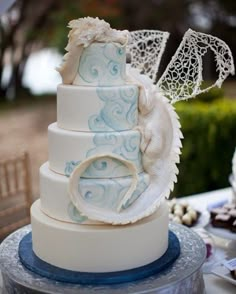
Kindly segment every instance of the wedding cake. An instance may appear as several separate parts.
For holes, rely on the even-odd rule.
[[[118,271],[138,267],[149,263],[161,257],[166,251],[168,244],[168,209],[164,200],[155,213],[148,217],[133,221],[131,212],[123,226],[119,216],[116,221],[111,220],[111,224],[104,223],[105,219],[87,217],[76,203],[78,196],[74,199],[69,190],[73,177],[75,182],[75,190],[79,189],[83,201],[102,214],[104,210],[110,211],[122,215],[122,211],[131,208],[133,203],[148,188],[150,181],[150,176],[144,169],[142,162],[142,153],[140,149],[141,134],[137,127],[138,123],[138,110],[139,88],[137,84],[127,82],[126,71],[126,45],[128,41],[128,32],[112,30],[108,24],[103,21],[88,18],[69,23],[72,29],[69,39],[68,55],[59,69],[63,78],[63,83],[57,87],[57,122],[50,125],[48,129],[49,155],[49,161],[40,168],[40,199],[34,203],[31,210],[33,249],[36,255],[43,260],[51,264],[65,269],[90,272],[105,272]],[[89,31],[92,31],[92,39],[78,47],[78,42],[83,42],[83,35],[87,34],[85,41],[90,38]],[[76,167],[80,167],[88,163],[78,178]],[[130,186],[133,190],[127,201],[123,200],[130,191]],[[77,48],[72,48],[74,41]],[[77,36],[79,29],[82,33]]]
[[[67,52],[59,69],[63,83],[57,87],[57,122],[48,126],[49,160],[40,167],[40,199],[33,204],[31,210],[32,236],[33,251],[41,260],[51,265],[67,270],[98,273],[122,271],[140,267],[149,264],[163,256],[168,247],[168,209],[166,201],[173,187],[178,171],[176,165],[179,161],[182,134],[175,110],[168,99],[176,88],[170,87],[168,92],[165,88],[167,77],[173,65],[173,60],[157,87],[153,82],[168,34],[157,31],[143,31],[142,40],[152,40],[153,48],[145,48],[145,60],[139,45],[140,32],[131,34],[127,31],[113,30],[105,21],[88,17],[71,21]],[[156,69],[145,74],[146,66],[142,67],[143,75],[138,65],[146,63]],[[131,54],[131,66],[126,65],[126,46]],[[195,32],[190,31],[192,41]],[[176,93],[173,100],[179,100]],[[186,98],[186,90],[177,93],[184,93]]]

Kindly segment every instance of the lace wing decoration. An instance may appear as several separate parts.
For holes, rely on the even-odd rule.
[[[156,30],[139,30],[137,31],[130,32],[131,40],[133,40],[129,43],[127,47],[127,52],[131,54],[131,67],[138,69],[141,73],[145,74],[151,78],[154,83],[155,81],[159,66],[166,44],[169,34],[168,32],[164,32]]]
[[[171,100],[171,103],[181,100],[192,98],[199,94],[207,91],[216,86],[220,87],[229,74],[234,75],[234,66],[232,54],[227,44],[219,38],[202,33],[196,32],[190,29],[185,34],[181,43],[175,54],[157,84],[158,89],[167,97]],[[212,50],[215,56],[216,64],[216,69],[218,73],[218,78],[214,84],[204,89],[200,88],[203,80],[202,75],[203,66],[202,65],[202,57],[206,54],[208,49]]]

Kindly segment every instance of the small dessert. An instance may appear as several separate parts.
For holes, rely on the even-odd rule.
[[[184,213],[185,212],[181,209],[175,209],[174,211],[174,215],[181,217],[179,218],[183,217]]]
[[[182,205],[180,204],[175,204],[174,209],[175,210],[183,210],[184,209]]]
[[[228,203],[224,205],[223,208],[228,209],[226,210],[236,209],[236,204],[230,203]]]
[[[196,221],[198,216],[196,210],[194,210],[192,209],[188,211],[188,213],[191,217],[193,221]]]
[[[234,277],[232,278],[236,280],[236,269],[235,269],[231,271],[230,270],[231,276]]]
[[[216,208],[211,210],[210,213],[212,218],[214,218],[216,215],[221,214],[225,214],[229,211],[225,208],[221,207],[222,208]]]
[[[228,213],[232,218],[236,219],[236,209],[232,209],[228,211]]]
[[[179,202],[176,201],[176,199],[173,199],[168,202],[169,208],[169,219],[174,222],[175,222],[191,227],[196,224],[197,221],[200,215],[200,213],[195,210],[186,200]]]
[[[182,221],[180,217],[176,216],[174,216],[173,221],[173,222],[177,223],[182,224]]]
[[[236,221],[235,219],[231,226],[231,231],[234,233],[236,233]]]
[[[234,203],[229,203],[225,204],[221,207],[213,209],[210,211],[211,219],[212,226],[230,230],[231,232],[236,233],[236,204]]]
[[[190,226],[189,227],[193,225],[193,220],[190,214],[188,213],[187,213],[183,215],[182,220],[183,224],[185,224],[186,226]]]
[[[212,224],[214,227],[225,228],[229,228],[230,226],[230,215],[228,214],[217,214],[212,220]]]

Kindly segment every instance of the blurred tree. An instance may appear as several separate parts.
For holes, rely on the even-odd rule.
[[[112,27],[131,30],[142,29],[156,29],[170,32],[171,36],[168,42],[165,54],[160,68],[160,72],[164,69],[180,42],[185,31],[190,27],[193,29],[213,34],[225,40],[229,45],[233,52],[236,52],[236,0],[230,0],[145,0],[72,0],[68,1],[48,0],[33,1],[21,0],[17,0],[14,6],[4,15],[0,19],[0,99],[5,99],[4,97],[14,97],[17,90],[22,88],[22,76],[27,59],[31,53],[44,47],[57,47],[62,53],[67,41],[68,29],[66,25],[72,19],[87,16],[97,16],[104,19],[110,23]],[[208,77],[211,77],[215,70],[213,60],[209,72]],[[9,72],[9,78],[6,80],[6,65],[8,65]]]
[[[144,1],[140,0],[121,0],[122,13],[123,17],[123,26],[130,30],[146,29],[154,29],[171,32],[171,33],[161,65],[160,70],[161,73],[176,50],[184,34],[188,28],[192,28],[193,30],[200,31],[214,35],[226,41],[233,53],[236,52],[236,0],[183,0],[179,1],[173,0],[148,0]],[[215,74],[215,63],[212,55],[210,54],[206,56],[204,61],[206,64],[205,69],[207,69],[205,78],[209,79],[213,79]]]
[[[56,1],[52,0],[43,0],[35,2],[36,1],[19,0],[8,12],[1,17],[0,22],[0,97],[1,99],[5,99],[5,97],[14,97],[17,88],[22,87],[22,76],[27,59],[31,52],[37,50],[43,46],[43,42],[38,31],[47,29],[47,15],[54,9]],[[8,65],[9,73],[9,77],[3,84],[3,77],[4,71]]]
[[[118,0],[79,0],[69,1],[47,0],[34,1],[18,0],[12,8],[0,18],[0,99],[15,98],[16,91],[23,89],[22,80],[24,70],[27,60],[31,53],[41,49],[46,46],[56,47],[62,52],[67,42],[68,29],[67,25],[70,20],[84,16],[98,16],[105,19],[115,25],[118,23],[120,13]],[[6,80],[6,70],[7,66],[9,76]]]

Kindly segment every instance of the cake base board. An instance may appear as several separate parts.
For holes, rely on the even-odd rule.
[[[171,266],[180,255],[180,244],[178,239],[176,235],[171,231],[169,231],[169,244],[166,252],[162,257],[147,265],[132,269],[114,272],[102,273],[98,273],[82,272],[67,270],[51,265],[37,257],[33,251],[32,246],[32,236],[31,232],[24,236],[20,242],[19,247],[19,256],[20,260],[25,267],[31,271],[44,277],[61,282],[79,284],[101,285],[104,284],[111,285],[109,284],[123,283],[130,282],[146,278],[152,275],[157,274],[165,270]]]
[[[74,294],[99,294],[125,294],[150,293],[167,294],[191,294],[205,293],[205,287],[201,268],[206,258],[206,247],[202,239],[193,231],[182,225],[174,223],[169,223],[169,229],[175,233],[180,241],[181,253],[176,262],[166,270],[159,274],[148,277],[144,279],[133,282],[109,285],[84,285],[59,282],[45,278],[25,268],[19,259],[18,251],[19,243],[25,235],[31,231],[31,226],[29,225],[22,228],[9,235],[0,245],[0,280],[1,282],[1,274],[3,284],[0,283],[0,293],[2,285],[2,292],[6,294],[16,293],[21,294],[30,294],[34,293],[47,294],[63,294],[67,293]]]

